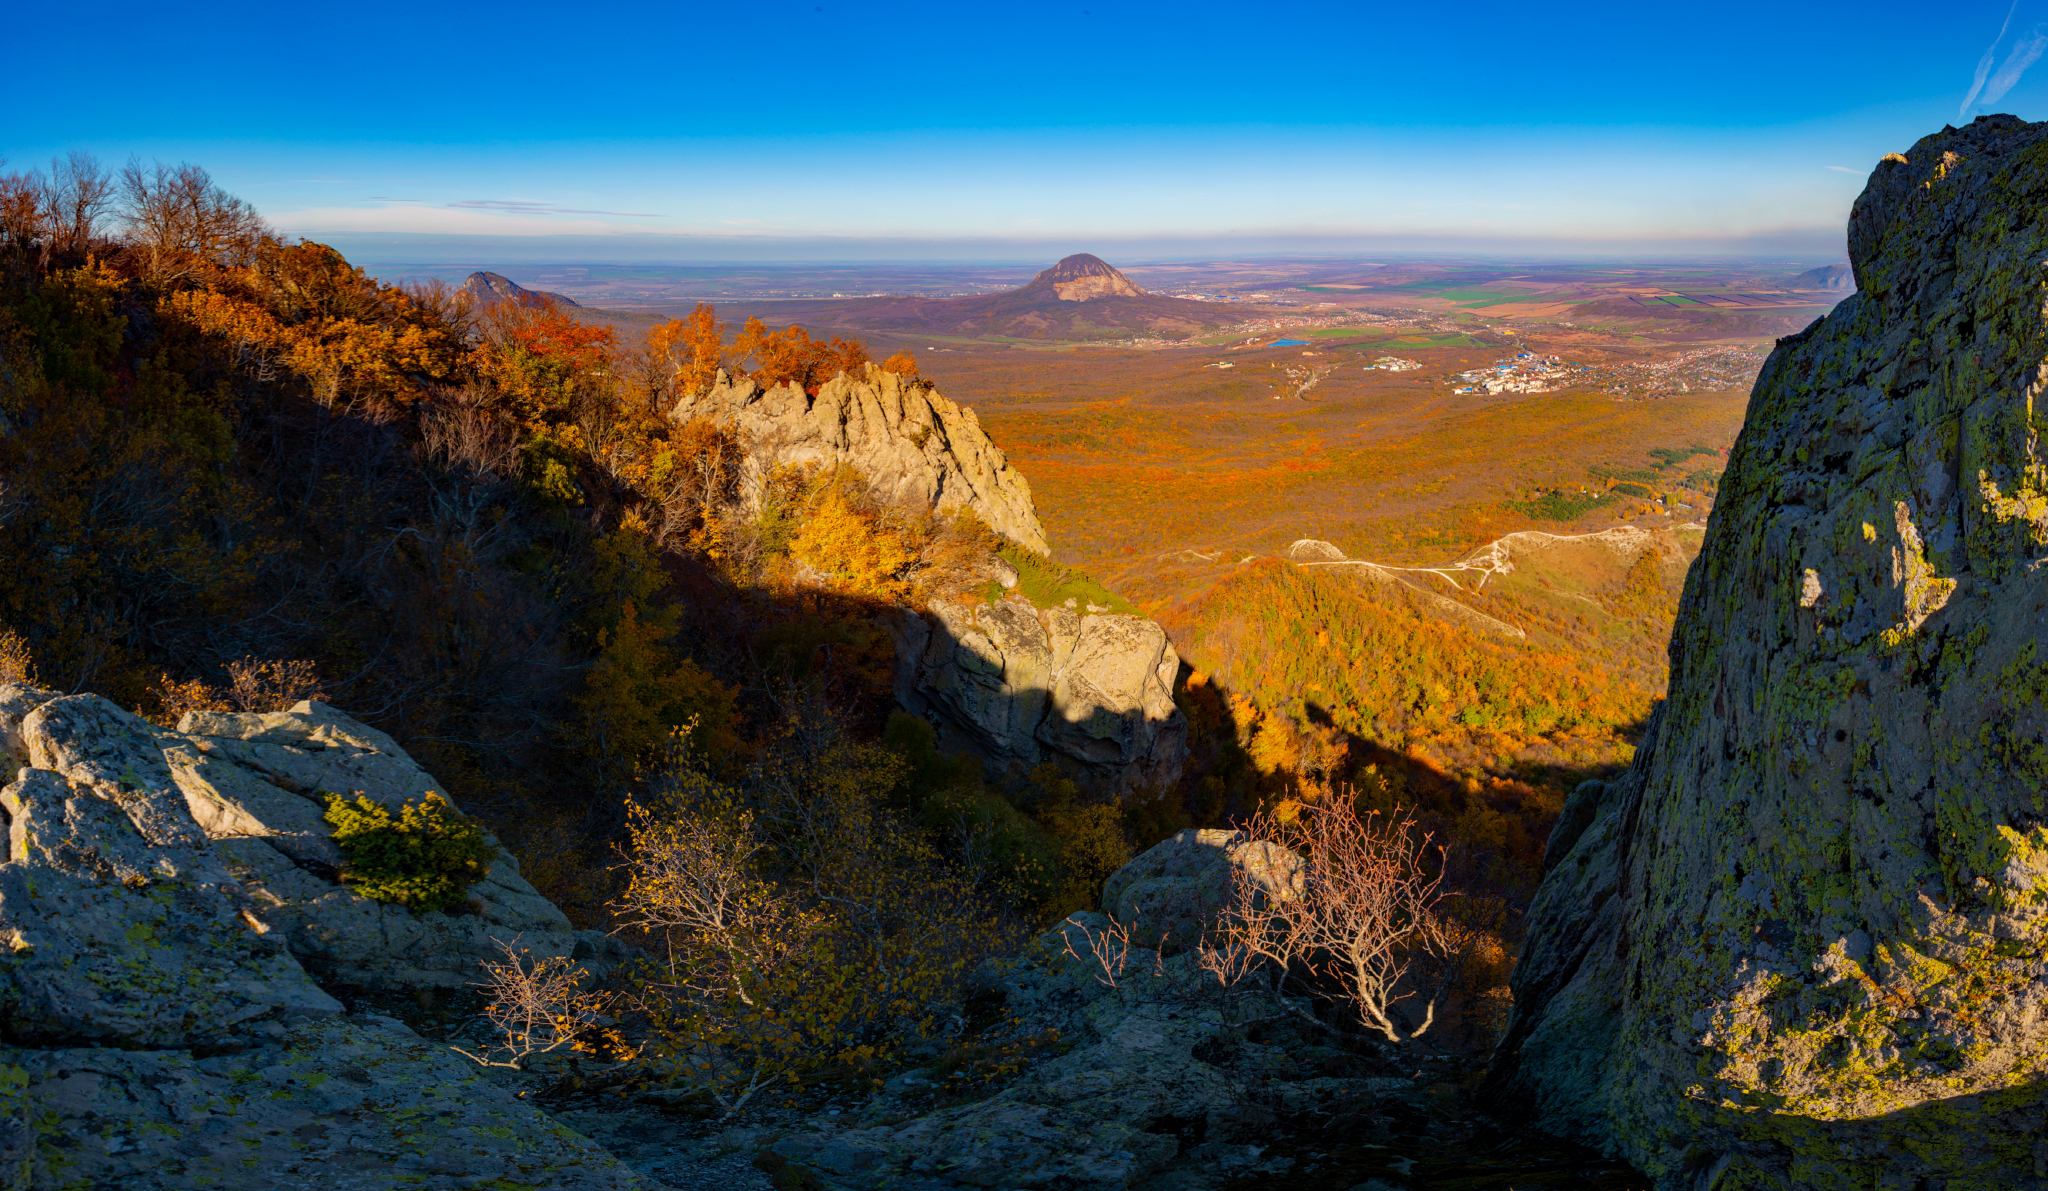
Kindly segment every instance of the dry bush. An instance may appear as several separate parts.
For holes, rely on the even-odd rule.
[[[1411,818],[1374,812],[1360,816],[1354,798],[1336,797],[1305,806],[1290,823],[1263,814],[1245,827],[1247,836],[1292,850],[1307,860],[1295,895],[1271,898],[1254,882],[1241,880],[1216,932],[1218,952],[1264,961],[1273,973],[1276,990],[1285,973],[1300,969],[1322,986],[1341,990],[1342,999],[1366,1027],[1399,1044],[1426,1034],[1479,930],[1445,912],[1442,878],[1428,863],[1443,856]]]
[[[26,638],[12,630],[0,630],[0,683],[9,683],[29,686],[34,686],[37,682],[34,660]]]
[[[477,1053],[457,1047],[450,1048],[484,1066],[525,1070],[528,1059],[567,1047],[588,1047],[588,1038],[599,1024],[604,998],[581,990],[588,973],[565,958],[548,956],[536,958],[502,940],[497,942],[505,961],[482,963],[488,980],[477,983],[489,996],[483,1015],[497,1033],[499,1041]]]
[[[171,167],[159,163],[146,170],[138,160],[131,160],[117,174],[122,216],[130,242],[149,278],[162,284],[251,263],[270,232],[253,206],[223,191],[203,168],[188,164]]]
[[[521,465],[517,431],[489,410],[476,394],[459,394],[426,411],[421,418],[421,446],[427,458],[447,468],[476,478],[513,476]]]
[[[155,721],[172,727],[188,712],[272,712],[288,710],[301,701],[323,699],[324,687],[317,675],[316,664],[309,660],[262,660],[246,657],[225,667],[229,681],[225,686],[210,685],[201,679],[178,680],[167,674],[161,674],[148,693],[159,709]]]
[[[984,900],[886,800],[902,777],[902,763],[884,749],[847,741],[823,708],[794,713],[736,784],[716,780],[683,753],[674,757],[647,800],[630,806],[625,892],[614,905],[621,920],[648,942],[650,954],[629,997],[638,1060],[653,1078],[707,1094],[731,1117],[764,1088],[850,1065],[864,1065],[902,1045],[946,1034],[968,970],[1012,940]]]

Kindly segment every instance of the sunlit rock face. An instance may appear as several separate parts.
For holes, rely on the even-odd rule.
[[[1674,630],[1670,694],[1628,775],[1581,789],[1561,815],[1516,981],[1517,1011],[1492,1073],[1493,1094],[1551,1129],[1613,1148],[1668,1187],[2036,1187],[2048,1170],[2043,1081],[2048,1053],[2048,481],[2035,407],[2048,375],[2048,125],[1989,116],[1881,161],[1853,211],[1848,238],[1858,291],[1804,333],[1782,341],[1760,376]]]
[[[459,915],[372,903],[335,878],[341,855],[321,811],[327,792],[348,792],[394,808],[440,788],[386,735],[316,702],[268,714],[187,713],[176,732],[163,731],[103,698],[0,683],[0,754],[15,774],[0,790],[6,834],[0,872],[0,1139],[13,1187],[262,1189],[290,1186],[407,1186],[439,1191],[486,1185],[628,1191],[646,1184],[606,1152],[485,1077],[483,1069],[366,1008],[375,998],[473,986],[502,941],[529,952],[607,962],[617,945],[599,932],[577,932],[500,851]]]
[[[735,379],[722,372],[706,393],[682,397],[669,414],[678,423],[699,417],[735,429],[747,442],[749,468],[758,476],[784,464],[847,464],[859,470],[884,498],[909,507],[970,508],[993,530],[1036,553],[1051,553],[1034,508],[1029,485],[982,428],[973,410],[945,398],[930,384],[869,365],[859,377],[842,373],[812,394],[791,383],[767,389],[745,377]]]

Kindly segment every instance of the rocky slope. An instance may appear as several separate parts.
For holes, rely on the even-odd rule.
[[[1035,276],[1018,294],[1038,297],[1048,292],[1059,301],[1082,302],[1117,297],[1138,298],[1148,294],[1119,271],[1092,254],[1081,253],[1068,256]]]
[[[367,901],[335,880],[339,856],[320,810],[323,792],[359,793],[393,807],[439,787],[385,736],[316,703],[273,715],[192,715],[166,733],[99,698],[0,685],[0,751],[19,774],[0,793],[9,833],[0,896],[0,1150],[14,1187],[271,1187],[316,1180],[323,1186],[467,1187],[499,1178],[524,1187],[627,1188],[646,1185],[605,1151],[483,1079],[482,1069],[427,1044],[394,1019],[345,1011],[344,1000],[468,984],[501,938],[541,954],[580,955],[601,963],[611,948],[604,936],[578,932],[524,881],[503,849],[462,915],[422,914]]]
[[[1855,206],[1847,235],[1858,291],[1806,332],[1782,341],[1761,375],[1684,596],[1673,642],[1670,698],[1622,780],[1583,787],[1562,812],[1516,980],[1517,1010],[1491,1079],[1500,1104],[1625,1155],[1667,1187],[2036,1187],[2048,1173],[2048,1081],[2048,674],[2041,651],[2048,586],[2048,476],[2033,410],[2048,372],[2048,126],[1988,116],[1885,158]]]
[[[1805,271],[1794,276],[1788,284],[1793,290],[1851,292],[1857,287],[1851,267],[1843,265],[1829,265]]]
[[[708,392],[680,399],[669,415],[678,422],[701,418],[737,429],[750,446],[750,466],[757,477],[779,464],[848,464],[860,470],[885,498],[899,504],[945,509],[966,505],[996,532],[1041,555],[1051,552],[1032,504],[1029,485],[982,430],[974,412],[943,397],[931,385],[871,366],[858,378],[845,373],[820,387],[815,397],[791,383],[765,390],[749,378],[734,379],[722,371]]]
[[[1062,762],[1104,793],[1170,786],[1178,778],[1186,756],[1185,723],[1172,698],[1180,658],[1157,623],[1073,600],[1043,610],[1014,590],[994,602],[935,599],[921,610],[901,609],[883,619],[896,647],[895,693],[902,707],[935,722],[947,751],[970,751],[984,760],[992,778],[1021,775],[1046,759]],[[681,399],[670,413],[677,421],[700,417],[736,428],[749,446],[748,471],[757,478],[786,463],[848,464],[860,470],[883,499],[915,508],[971,507],[996,532],[1041,555],[1050,552],[1024,480],[982,430],[972,410],[947,400],[927,384],[870,366],[859,379],[842,373],[812,396],[792,384],[764,390],[751,380],[721,375],[704,395]],[[988,572],[1015,589],[1015,569],[991,556]]]

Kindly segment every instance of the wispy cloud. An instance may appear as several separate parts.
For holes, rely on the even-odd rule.
[[[2003,98],[2020,80],[2024,73],[2048,51],[2048,35],[2039,24],[2015,35],[2007,48],[2007,37],[2020,0],[2014,0],[1999,31],[1978,62],[1970,88],[1959,107],[1959,118],[1967,115],[1972,106],[1993,104]],[[1994,73],[1993,68],[2002,47],[2006,49],[2005,56]]]
[[[425,200],[384,196],[369,196],[363,201],[398,203],[421,203]]]
[[[1828,170],[1852,174],[1861,174],[1863,171],[1848,167],[1830,164],[1823,167]]]
[[[447,204],[450,208],[485,210],[534,215],[567,214],[658,217],[656,213],[569,208],[553,204],[516,200],[463,200]]]
[[[1982,102],[1987,104],[1997,102],[2018,82],[2023,73],[2035,63],[2048,49],[2048,36],[2037,31],[2018,39],[2005,61],[1986,86]]]

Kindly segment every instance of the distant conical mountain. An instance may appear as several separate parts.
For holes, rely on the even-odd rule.
[[[1246,316],[1233,306],[1149,294],[1111,265],[1090,253],[1068,255],[1019,289],[996,294],[940,299],[893,297],[748,306],[770,320],[788,317],[810,326],[862,332],[883,332],[1037,340],[1082,341],[1151,336],[1179,339],[1228,325]]]
[[[1041,295],[1049,291],[1060,300],[1082,302],[1112,297],[1145,297],[1149,295],[1118,270],[1092,254],[1078,253],[1064,258],[1053,266],[1040,272],[1031,283],[1015,293],[1019,295]]]

